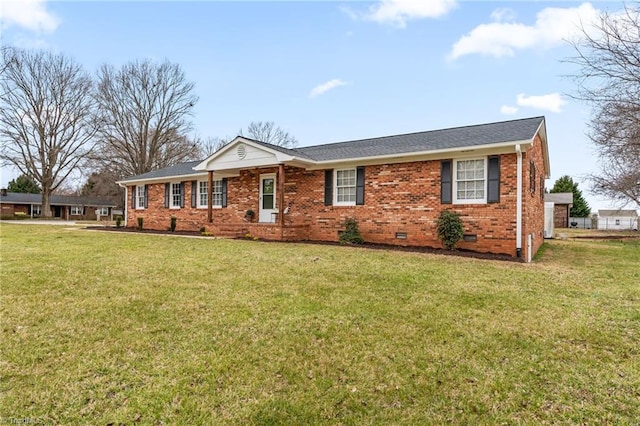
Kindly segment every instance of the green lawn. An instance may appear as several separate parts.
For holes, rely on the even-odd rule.
[[[638,424],[640,411],[640,241],[551,241],[532,265],[444,256],[331,246],[188,238],[69,230],[59,226],[33,226],[3,223],[0,228],[1,260],[0,421],[28,419],[57,424],[493,424]]]

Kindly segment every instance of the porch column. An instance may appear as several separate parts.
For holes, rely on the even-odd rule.
[[[208,218],[208,222],[212,224],[212,198],[213,176],[213,171],[208,171],[208,182],[207,191],[208,195],[207,200]]]
[[[278,186],[278,222],[280,227],[284,226],[284,209],[285,211],[284,202],[285,175],[284,168],[284,164],[279,164],[278,176],[277,180]]]

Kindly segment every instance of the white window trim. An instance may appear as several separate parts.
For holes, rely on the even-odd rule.
[[[135,190],[136,192],[135,196],[136,204],[135,209],[138,210],[145,210],[144,203],[145,185],[137,185]],[[142,191],[142,195],[140,195],[140,191]],[[140,203],[141,198],[142,199],[142,203]]]
[[[70,209],[70,215],[79,216],[83,214],[83,210],[82,206],[71,206]],[[74,209],[77,212],[75,213],[74,214]],[[79,214],[78,212],[79,210]]]
[[[208,185],[208,180],[206,181],[198,181],[197,188],[198,193],[197,194],[197,208],[201,209],[205,209],[208,208],[208,204],[201,204],[200,201],[201,201],[200,196],[200,183],[203,183]],[[222,208],[222,204],[217,205],[212,203],[212,208],[215,209],[220,209]],[[215,179],[213,180],[214,186],[216,182],[220,182],[220,186],[222,186],[222,179]],[[208,188],[207,190],[207,197],[208,195]],[[212,192],[212,199],[213,197],[213,190]]]
[[[180,192],[182,188],[181,182],[174,182],[170,183],[170,198],[169,202],[170,209],[181,209],[181,205],[180,200],[184,195],[185,194],[181,194],[178,200],[178,204],[174,206],[174,185],[178,185],[177,186]]]
[[[452,193],[453,191],[453,204],[487,204],[488,180],[488,164],[487,157],[476,157],[472,158],[462,158],[453,160],[452,180],[453,186]],[[476,160],[483,160],[484,164],[484,198],[480,199],[465,199],[459,200],[457,197],[458,181],[457,176],[457,172],[458,162],[465,161],[474,161]]]
[[[108,214],[108,207],[99,207],[97,208],[96,209],[96,215],[105,216],[109,215]],[[106,213],[102,213],[102,211],[106,211]]]
[[[357,193],[357,167],[348,167],[350,168],[335,169],[333,176],[333,204],[336,206],[355,206],[356,204],[357,194],[355,201],[343,202],[345,201],[339,202],[338,199],[338,189],[337,180],[338,172],[347,171],[353,171],[355,175],[355,183],[354,188],[356,188],[356,195]]]

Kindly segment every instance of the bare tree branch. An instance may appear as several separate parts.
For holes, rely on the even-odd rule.
[[[275,125],[274,121],[261,122],[251,122],[248,126],[246,131],[246,136],[259,141],[287,148],[295,148],[298,144],[298,140],[280,127]],[[244,136],[245,135],[244,131],[240,130],[239,135]]]
[[[591,176],[592,187],[598,193],[623,202],[633,201],[640,206],[640,8],[636,7],[626,6],[624,12],[616,14],[603,13],[594,29],[583,27],[582,38],[571,43],[577,55],[566,61],[578,65],[579,69],[572,77],[577,86],[577,91],[573,97],[591,104],[593,108],[589,136],[596,148],[600,159],[600,173]]]
[[[24,174],[36,180],[42,188],[42,212],[44,217],[50,217],[50,196],[80,164],[93,149],[96,130],[93,119],[92,80],[82,67],[63,55],[3,47],[0,69],[0,90],[2,94],[0,101],[0,158],[3,164],[11,164]]]
[[[185,76],[179,65],[166,61],[160,64],[146,61],[128,63],[118,70],[108,65],[103,65],[98,73],[98,87],[96,98],[99,113],[100,133],[100,158],[104,167],[116,170],[124,176],[136,175],[197,158],[199,154],[199,146],[186,136],[192,128],[190,117],[198,97],[192,93],[195,84],[186,81]]]

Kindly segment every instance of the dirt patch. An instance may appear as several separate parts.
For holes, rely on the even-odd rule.
[[[439,248],[415,246],[400,246],[384,244],[365,243],[351,246],[366,249],[392,251],[433,254],[449,256],[454,256],[490,260],[496,260],[520,263],[524,262],[523,259],[511,256],[507,254],[496,254],[475,252],[470,250],[460,249],[450,251]],[[208,238],[215,238],[215,236],[202,236],[200,232],[194,231],[181,231],[177,230],[173,232],[170,231],[154,230],[147,229],[139,230],[135,228],[121,228],[95,226],[84,228],[89,230],[106,231],[145,234],[186,236]],[[286,244],[286,243],[338,246],[344,246],[337,242],[323,241],[275,241],[262,239],[258,242],[276,242]],[[235,239],[241,240],[245,238],[240,237]]]

